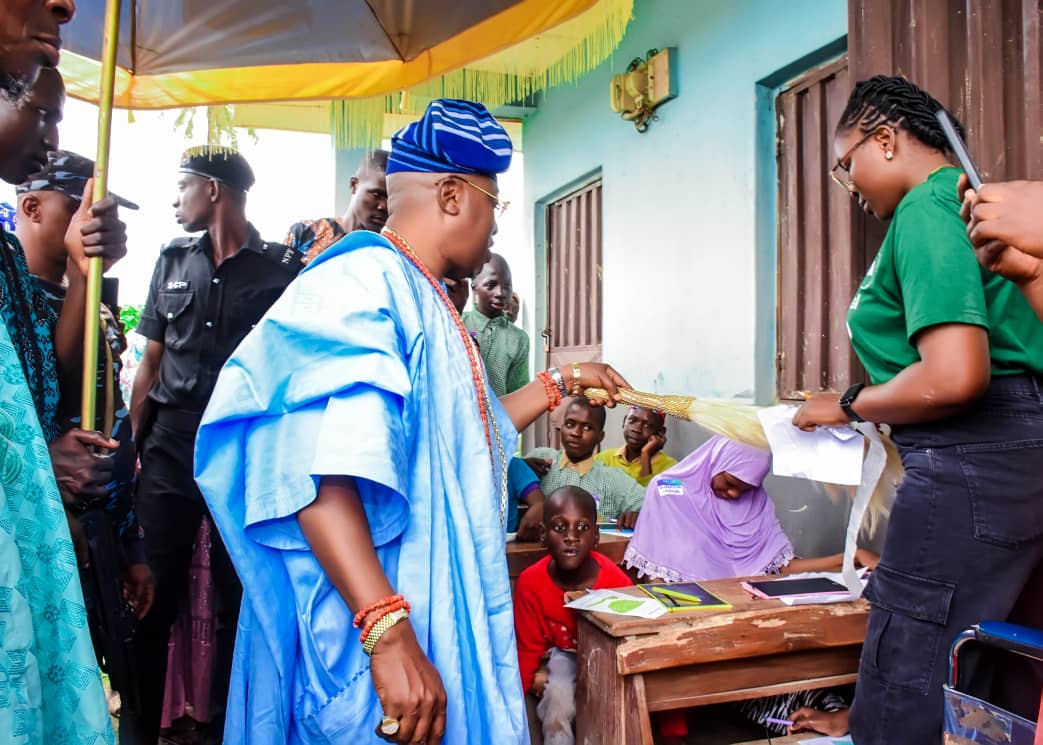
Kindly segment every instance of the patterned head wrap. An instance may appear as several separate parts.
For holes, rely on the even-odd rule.
[[[79,203],[82,199],[85,183],[92,177],[94,169],[94,161],[78,154],[63,150],[49,152],[47,165],[37,173],[33,174],[16,187],[16,193],[21,194],[36,191],[60,191]],[[120,206],[135,210],[139,209],[138,205],[114,193],[110,193],[117,201]]]
[[[509,169],[512,155],[512,142],[504,129],[482,104],[465,100],[439,99],[430,103],[421,119],[408,125],[394,135],[386,171],[388,175],[398,172],[477,174],[492,177]]]

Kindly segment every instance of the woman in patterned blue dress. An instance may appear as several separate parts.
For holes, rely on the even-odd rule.
[[[4,234],[0,257],[0,446],[0,741],[14,745],[111,744],[113,736],[86,620],[75,555],[42,424],[52,430],[59,396],[54,346],[20,247],[11,235]],[[41,68],[57,65],[60,26],[70,20],[75,10],[71,0],[9,0],[0,7],[0,178],[16,184],[38,167],[38,150],[53,122],[33,108],[28,93]],[[113,211],[103,216],[97,208],[92,215],[83,210],[73,255],[83,258],[86,252],[106,256],[124,251],[122,230]]]

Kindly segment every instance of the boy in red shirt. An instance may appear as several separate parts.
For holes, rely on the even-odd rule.
[[[515,623],[520,668],[524,690],[542,697],[536,711],[543,724],[544,745],[571,745],[574,741],[572,723],[575,716],[576,642],[576,620],[573,611],[564,607],[564,594],[568,591],[592,588],[615,588],[632,584],[626,574],[608,558],[594,550],[598,546],[597,507],[591,494],[579,487],[566,486],[556,490],[546,498],[540,532],[541,541],[548,547],[549,555],[524,571],[517,581],[514,602]],[[534,684],[542,659],[550,651],[545,684]]]

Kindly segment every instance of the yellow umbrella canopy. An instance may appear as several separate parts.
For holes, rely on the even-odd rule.
[[[522,99],[537,90],[576,79],[605,60],[620,42],[631,16],[633,0],[250,0],[185,0],[166,2],[123,0],[114,94],[116,108],[155,109],[237,103],[333,100],[331,126],[340,146],[367,146],[380,141],[384,113],[418,113],[432,97],[462,97],[481,101],[491,108]],[[61,67],[70,96],[98,102],[104,0],[79,0],[77,18],[67,32]]]
[[[75,22],[65,30],[61,68],[69,95],[100,104],[94,199],[105,197],[112,108],[156,109],[253,102],[330,100],[331,131],[340,146],[366,146],[380,141],[386,113],[414,113],[435,97],[465,97],[495,108],[552,85],[573,80],[600,64],[619,44],[631,18],[633,0],[248,0],[79,0]],[[85,327],[82,426],[93,427],[96,399],[95,378],[98,330],[93,310],[100,304],[101,259],[90,260]]]

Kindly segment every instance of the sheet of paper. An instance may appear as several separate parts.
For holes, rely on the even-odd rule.
[[[585,595],[569,603],[565,607],[580,610],[585,610],[654,619],[666,614],[668,610],[655,599],[620,593],[612,590],[591,590]]]
[[[861,471],[861,478],[851,508],[846,536],[843,569],[843,584],[860,597],[864,588],[854,566],[854,558],[857,548],[857,540],[869,503],[884,470],[886,459],[886,453],[879,433],[875,425],[869,422],[863,422],[854,425],[858,433],[867,441],[869,445]]]
[[[779,599],[785,605],[790,607],[810,605],[831,604],[847,602],[852,602],[858,598],[850,593],[838,593],[834,595],[819,595],[814,597],[808,596],[792,596]]]
[[[799,477],[826,483],[856,486],[861,483],[864,444],[864,440],[858,431],[849,426],[837,427],[820,427],[812,432],[804,432],[791,423],[797,407],[789,405],[778,405],[762,409],[758,414],[773,454],[773,473],[778,476]]]
[[[836,737],[830,737],[819,737],[802,740],[800,745],[853,745],[853,742],[850,736]]]

